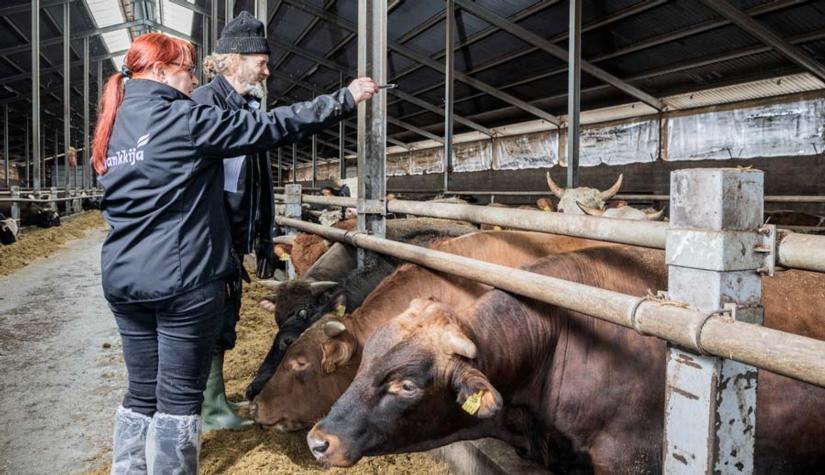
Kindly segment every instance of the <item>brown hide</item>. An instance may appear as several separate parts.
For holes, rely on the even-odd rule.
[[[360,360],[360,347],[377,327],[404,311],[413,298],[435,298],[456,308],[462,308],[471,304],[491,287],[465,279],[430,271],[419,266],[405,264],[384,280],[353,314],[343,319],[348,331],[340,337],[330,338],[323,333],[323,323],[336,316],[327,315],[303,333],[299,339],[289,348],[282,364],[252,404],[252,415],[258,423],[288,430],[305,428],[324,415],[352,380]],[[602,244],[598,242],[539,233],[514,231],[476,233],[441,242],[432,247],[435,249],[502,265],[519,266],[548,254]],[[328,374],[321,371],[323,345],[347,344],[340,341],[344,337],[353,337],[352,359],[344,364],[336,364],[338,371]],[[285,363],[296,358],[310,362],[297,373],[292,369],[296,366]],[[309,399],[305,394],[314,394]]]
[[[305,233],[300,233],[296,236],[290,257],[296,273],[297,277],[301,277],[329,248],[329,242],[322,237],[317,235]],[[337,223],[331,227],[349,231],[355,229],[356,223],[356,219],[349,219]]]
[[[335,441],[326,452],[316,452],[317,458],[333,464],[350,465],[363,455],[430,449],[459,439],[494,436],[509,440],[530,456],[564,472],[581,470],[602,473],[660,473],[665,384],[666,343],[656,338],[638,335],[633,330],[495,290],[486,293],[475,305],[450,316],[451,311],[400,317],[379,329],[366,343],[365,358],[350,388],[309,435],[310,446],[324,440]],[[808,473],[822,468],[825,459],[825,390],[765,371],[760,371],[757,413],[756,473]],[[535,272],[639,296],[666,286],[664,252],[619,246],[580,250],[543,259],[528,269]],[[825,300],[825,275],[798,271],[788,271],[763,280],[764,326],[825,340],[821,303]],[[389,368],[428,358],[434,363],[432,386],[426,389],[428,396],[402,413],[378,416],[385,406],[369,406],[372,392]],[[495,427],[484,427],[484,421],[470,418],[457,407],[468,397],[465,390],[456,394],[456,383],[473,370],[475,379],[484,379],[489,394],[501,393],[505,404]],[[479,351],[469,358],[446,353],[444,335],[459,327]],[[506,426],[507,412],[525,412],[532,414],[532,421],[519,427]],[[339,423],[344,413],[348,415],[346,424]],[[449,391],[449,397],[435,397]]]

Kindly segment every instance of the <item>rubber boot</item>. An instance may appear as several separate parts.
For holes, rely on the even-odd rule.
[[[147,468],[145,451],[147,432],[151,421],[150,417],[120,406],[116,412],[113,436],[111,475],[121,475],[139,473],[146,473]]]
[[[235,413],[226,398],[223,372],[224,352],[219,352],[213,356],[209,376],[204,394],[204,401],[202,407],[201,415],[203,419],[203,429],[204,433],[218,429],[233,429],[251,425],[252,421],[243,419]]]
[[[153,417],[147,432],[145,449],[148,475],[197,475],[199,459],[201,426],[201,417],[197,415],[180,416],[157,412]]]

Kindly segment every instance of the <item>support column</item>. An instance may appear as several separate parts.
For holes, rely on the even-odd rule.
[[[293,142],[292,147],[292,183],[296,183],[297,181],[297,144]]]
[[[345,179],[347,174],[345,152],[345,120],[341,120],[338,125],[339,172],[340,179]],[[339,72],[339,89],[344,87],[344,76],[343,72]]]
[[[71,135],[70,127],[71,123],[70,106],[70,65],[71,61],[70,52],[70,3],[64,3],[63,8],[64,19],[63,26],[63,58],[64,62],[63,66],[64,84],[63,92],[64,110],[63,118],[64,132],[64,177],[65,181],[64,186],[68,189],[70,186],[69,179],[68,152],[71,145]]]
[[[570,0],[569,23],[569,42],[568,83],[568,94],[567,161],[567,188],[573,188],[578,186],[580,130],[580,101],[581,89],[580,85],[581,71],[581,22],[582,0]]]
[[[83,130],[84,138],[83,145],[84,149],[83,154],[83,160],[77,164],[81,167],[82,186],[85,190],[91,181],[90,173],[91,153],[89,136],[90,132],[89,91],[90,60],[89,37],[87,36],[83,38]]]
[[[3,146],[4,168],[4,173],[6,188],[10,188],[10,174],[9,165],[10,161],[9,152],[9,121],[8,106],[6,103],[3,107]]]
[[[58,158],[59,152],[59,133],[57,127],[55,127],[54,135],[53,168],[53,173],[54,173],[52,181],[51,186],[55,187],[59,187],[59,162]]]
[[[731,313],[734,319],[755,324],[762,324],[762,311],[759,305],[761,293],[761,276],[756,270],[764,266],[764,254],[758,254],[766,236],[759,231],[763,213],[763,171],[730,169],[679,170],[671,173],[671,227],[668,232],[666,255],[669,272],[668,295],[671,300],[680,301],[709,314],[731,305],[737,309]],[[757,368],[721,358],[699,355],[674,346],[668,346],[665,410],[664,474],[753,473],[754,440],[756,415]],[[696,329],[698,339],[702,327]]]
[[[445,62],[445,101],[444,108],[445,112],[444,119],[444,155],[443,188],[445,194],[449,189],[449,176],[452,168],[453,146],[454,114],[454,44],[455,20],[455,5],[453,0],[447,0],[446,5],[446,17]]]
[[[219,19],[218,21],[219,13],[219,0],[211,0],[211,25],[212,23],[211,32],[211,51],[214,51],[216,48],[219,35]]]
[[[282,171],[283,163],[283,152],[282,147],[279,147],[277,153],[278,157],[277,180],[278,187],[283,186],[283,175]]]
[[[225,12],[224,25],[225,25],[230,21],[232,20],[234,14],[233,9],[233,3],[235,3],[231,0],[225,0]]]
[[[26,123],[25,132],[25,145],[24,149],[25,163],[25,170],[24,177],[25,179],[23,188],[27,188],[31,187],[31,176],[30,172],[31,160],[31,148],[30,139],[31,133],[30,129],[31,125],[30,122],[30,118],[27,116],[25,119]]]
[[[316,189],[317,185],[317,134],[312,136],[311,143],[312,170],[311,187]]]
[[[40,94],[40,0],[31,0],[31,25],[32,67],[32,141],[33,165],[32,175],[33,181],[33,188],[36,195],[41,190],[41,162],[43,158],[41,154],[41,130],[40,119],[41,119]]]
[[[358,157],[358,231],[365,232],[381,237],[385,236],[386,190],[385,164],[386,154],[386,90],[382,90],[370,100],[358,105],[358,143],[357,147]],[[379,84],[386,84],[387,32],[387,2],[383,0],[358,0],[358,77],[370,76]],[[359,247],[358,252],[358,267],[363,268],[367,262],[375,257]]]

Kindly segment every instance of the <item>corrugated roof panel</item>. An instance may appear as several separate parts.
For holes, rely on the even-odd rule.
[[[164,25],[187,35],[192,35],[194,13],[189,9],[183,7],[172,3],[168,0],[161,0],[163,3],[163,21]],[[194,4],[194,0],[185,0],[190,3]]]
[[[703,90],[668,97],[666,102],[678,109],[684,109],[743,101],[825,89],[825,83],[809,73],[801,73],[793,75],[786,76]]]

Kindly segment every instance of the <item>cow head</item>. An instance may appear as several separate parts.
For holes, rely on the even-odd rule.
[[[471,335],[448,307],[436,302],[416,298],[405,312],[374,333],[366,342],[362,362],[353,382],[324,419],[316,424],[306,437],[313,454],[319,461],[337,466],[351,466],[363,456],[410,450],[423,450],[447,443],[455,432],[497,415],[503,405],[503,399],[484,373],[474,365],[477,349]]]
[[[548,171],[546,177],[548,185],[553,194],[560,200],[557,208],[559,212],[574,214],[584,214],[577,204],[580,203],[588,208],[603,209],[606,201],[613,197],[618,192],[621,187],[624,175],[620,174],[616,182],[609,189],[602,191],[593,188],[581,187],[566,189],[560,187],[553,181]]]
[[[317,312],[320,297],[327,291],[337,286],[338,282],[330,281],[310,282],[302,280],[283,281],[269,280],[260,280],[261,284],[274,292],[260,300],[259,305],[263,308],[274,313],[275,320],[279,327],[284,325],[288,320],[294,317],[304,318]]]
[[[664,215],[665,207],[658,211],[654,211],[648,212],[644,210],[640,210],[626,205],[607,209],[598,209],[588,207],[577,201],[578,207],[586,214],[592,216],[597,216],[609,218],[633,220],[637,220],[658,221],[662,219]]]
[[[314,302],[310,302],[300,308],[293,310],[288,316],[285,322],[279,326],[271,348],[259,367],[253,380],[247,388],[245,395],[249,401],[253,401],[278,368],[288,349],[302,334],[324,315],[329,312],[336,312],[342,315],[346,308],[346,298],[343,292],[339,289],[330,293],[324,293]]]
[[[306,429],[323,416],[344,391],[355,375],[358,359],[353,359],[358,349],[357,341],[348,326],[349,318],[340,319],[336,314],[329,314],[305,331],[288,349],[276,371],[250,405],[250,413],[255,421],[265,427],[285,431],[294,431]]]
[[[0,214],[0,243],[6,245],[14,243],[17,240],[18,228],[17,222],[13,219],[4,217],[4,215]]]

